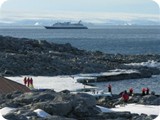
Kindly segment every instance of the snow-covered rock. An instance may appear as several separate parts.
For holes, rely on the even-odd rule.
[[[46,118],[51,116],[51,115],[41,109],[37,109],[33,111],[36,112],[39,117]]]

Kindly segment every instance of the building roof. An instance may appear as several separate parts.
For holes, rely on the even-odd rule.
[[[0,77],[0,94],[4,94],[13,92],[14,91],[29,92],[30,92],[30,89],[26,87],[26,86],[21,84],[8,79],[3,77]]]

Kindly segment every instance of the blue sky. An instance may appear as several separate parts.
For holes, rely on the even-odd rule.
[[[134,19],[142,19],[140,18],[147,19],[152,19],[157,20],[159,16],[159,8],[157,4],[151,0],[6,0],[6,2],[1,6],[0,11],[0,21],[11,21],[25,19],[53,19],[51,18],[58,19],[71,19],[76,20],[80,19],[85,20],[100,21],[108,19],[129,19],[127,20]],[[0,0],[0,1],[4,1],[5,0]]]

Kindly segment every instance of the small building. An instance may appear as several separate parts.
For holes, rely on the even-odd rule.
[[[0,77],[0,94],[3,94],[10,93],[14,91],[26,92],[30,92],[30,89],[26,87],[26,86],[21,84],[8,79],[3,77]]]

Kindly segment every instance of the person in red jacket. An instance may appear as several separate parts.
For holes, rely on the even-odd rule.
[[[33,83],[33,79],[32,78],[28,78],[28,86],[31,90],[32,89],[34,88]]]
[[[28,76],[27,81],[27,87],[31,86],[30,85],[30,78]]]
[[[119,100],[120,101],[118,101],[114,103],[113,102],[113,106],[115,106],[119,104],[121,106],[125,106],[129,99],[129,95],[126,90],[124,91],[119,94],[121,96]]]
[[[122,98],[124,103],[127,103],[129,99],[129,96],[126,90],[122,93]]]
[[[27,78],[25,76],[24,80],[24,84],[26,87],[27,83]]]
[[[146,91],[146,89],[144,88],[142,88],[142,96],[144,96]]]
[[[133,88],[130,88],[129,91],[129,95],[132,96],[133,92]]]

